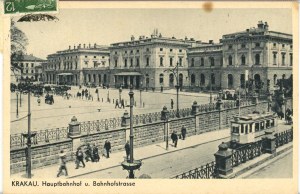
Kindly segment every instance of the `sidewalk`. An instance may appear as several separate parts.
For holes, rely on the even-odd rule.
[[[230,136],[230,129],[225,129],[223,130],[208,132],[198,135],[187,137],[184,141],[179,139],[177,148],[174,148],[170,139],[169,140],[169,148],[168,152],[165,148],[166,146],[166,142],[158,143],[152,145],[136,148],[134,149],[134,153],[135,159],[140,159],[142,160],[169,153],[189,148],[194,146],[227,138]],[[84,168],[75,169],[75,162],[73,161],[67,163],[68,173],[68,177],[62,175],[58,178],[66,179],[64,178],[74,178],[77,176],[91,173],[119,166],[121,169],[121,163],[125,158],[125,151],[120,151],[122,152],[111,153],[110,158],[101,157],[99,163],[86,162],[86,167]],[[59,164],[54,165],[38,169],[32,170],[32,178],[39,179],[51,178],[55,178],[59,168]],[[25,178],[26,171],[21,173],[14,174],[10,176],[13,179]]]

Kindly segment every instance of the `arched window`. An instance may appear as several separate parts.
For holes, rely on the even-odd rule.
[[[215,83],[215,77],[214,73],[211,73],[211,84],[214,85]]]
[[[201,66],[204,66],[204,58],[201,58]]]
[[[261,78],[260,80],[260,75],[259,74],[255,74],[254,77],[255,86],[258,86],[260,84]]]
[[[174,86],[174,76],[175,75],[171,74],[169,76],[169,86],[172,87]]]
[[[231,54],[228,58],[228,63],[230,66],[233,65],[232,58]]]
[[[255,56],[255,65],[259,65],[260,63],[260,56],[261,55],[257,54]]]
[[[241,57],[241,64],[244,65],[246,64],[246,58],[243,54]]]
[[[232,74],[228,74],[228,88],[233,88],[233,75]]]
[[[274,84],[275,86],[277,83],[277,74],[274,74],[273,78]]]
[[[164,80],[164,75],[162,74],[160,74],[160,84],[164,85],[163,84]]]
[[[179,76],[179,86],[182,87],[183,85],[183,74],[180,73]]]
[[[200,74],[200,85],[205,85],[205,75],[204,74]]]
[[[195,75],[193,73],[191,76],[191,85],[195,85]]]
[[[241,74],[240,77],[240,84],[241,88],[245,88],[245,74]]]

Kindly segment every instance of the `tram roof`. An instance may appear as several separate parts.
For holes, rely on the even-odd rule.
[[[272,114],[273,113],[267,112],[267,113],[259,114],[250,114],[242,116],[235,116],[234,118],[234,122],[237,123],[250,123],[260,120],[268,119],[277,117]]]

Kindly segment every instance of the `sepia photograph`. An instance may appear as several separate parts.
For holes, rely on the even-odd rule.
[[[176,8],[132,8],[60,7],[57,14],[48,13],[13,15],[9,18],[9,63],[4,65],[9,66],[10,72],[5,72],[9,89],[5,103],[9,103],[9,129],[5,129],[9,134],[9,170],[10,186],[71,186],[81,186],[79,180],[92,180],[92,186],[117,186],[134,183],[117,180],[158,179],[236,179],[262,179],[266,180],[285,179],[292,180],[295,164],[293,143],[294,139],[293,121],[294,115],[293,94],[293,67],[299,63],[293,58],[295,42],[292,8],[223,8],[213,9],[208,2],[204,7]],[[52,179],[52,183],[31,181]]]

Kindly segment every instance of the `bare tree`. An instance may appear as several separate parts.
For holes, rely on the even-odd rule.
[[[10,56],[11,62],[11,70],[14,74],[22,69],[22,67],[18,66],[18,64],[14,62],[16,61],[19,61],[23,59],[23,58],[26,53],[26,47],[28,44],[28,40],[24,32],[23,32],[17,27],[16,27],[15,23],[11,18],[11,26],[10,30],[11,40],[11,58]]]

